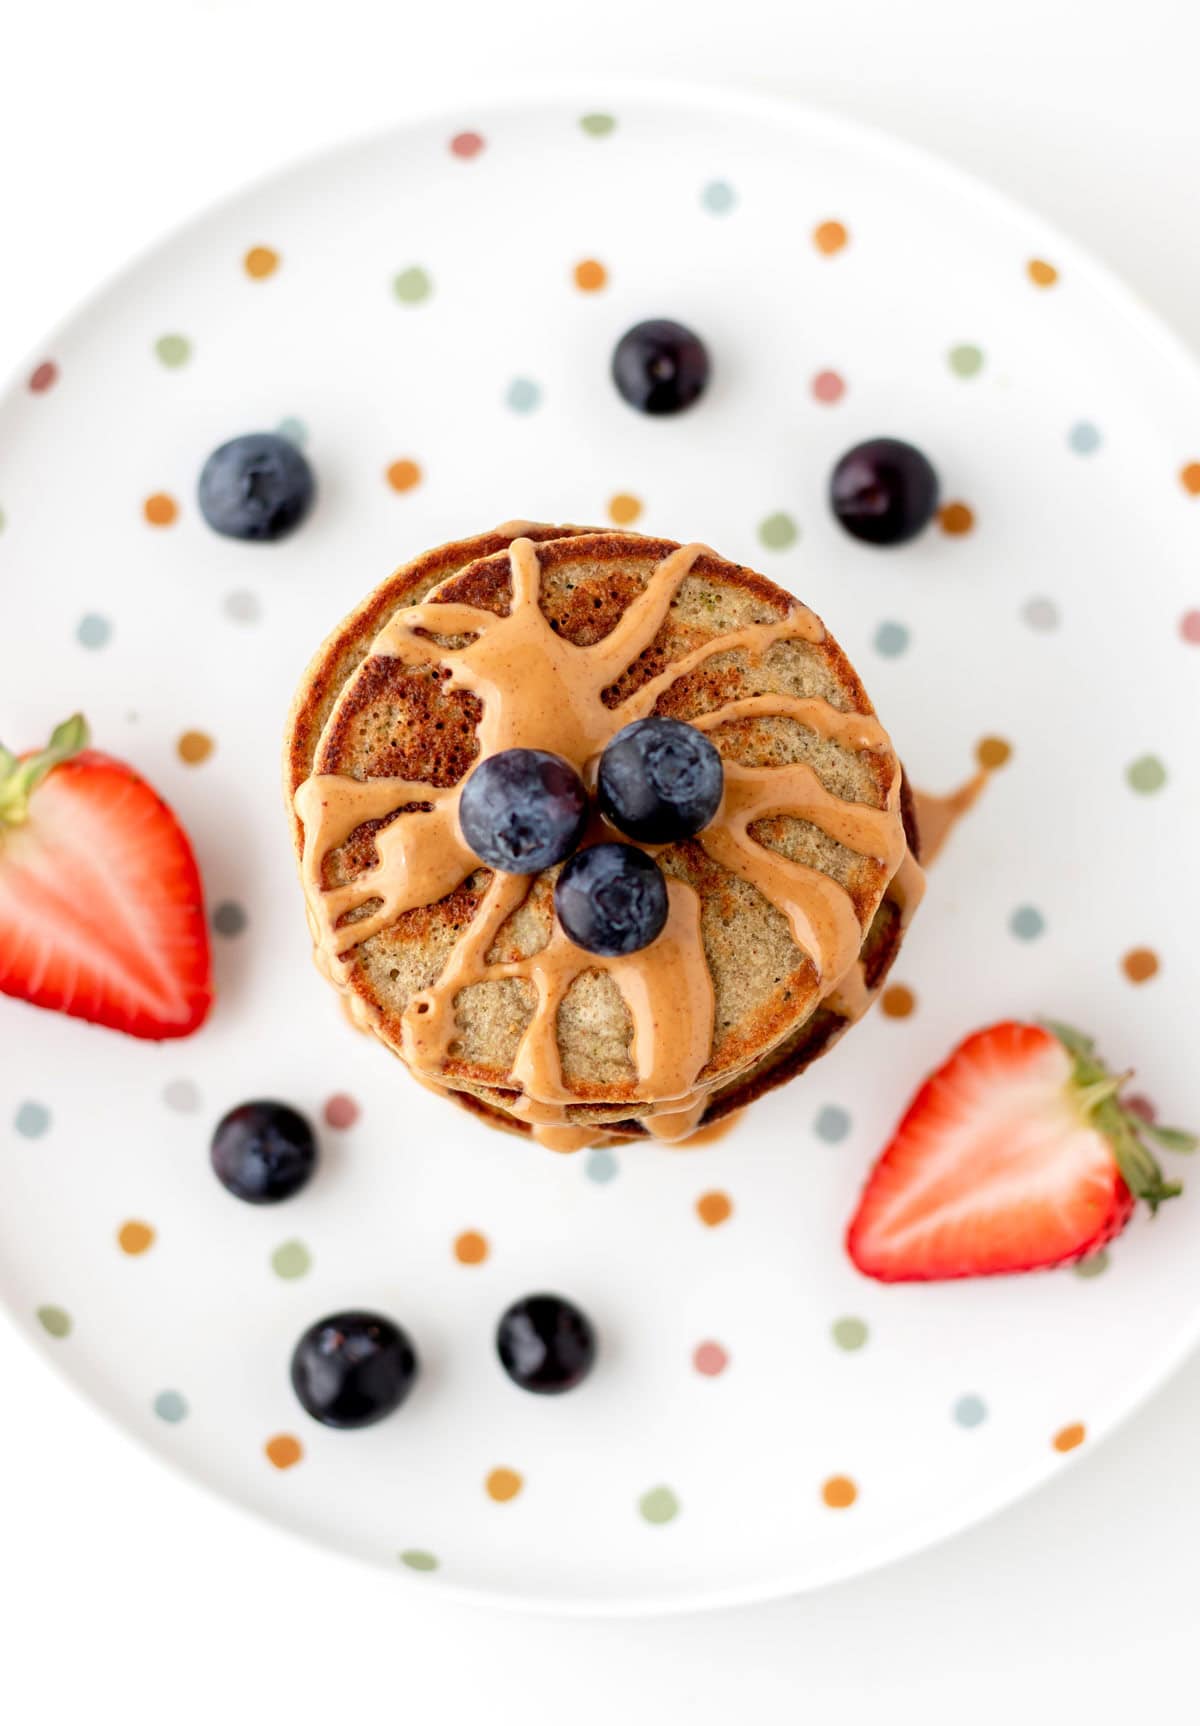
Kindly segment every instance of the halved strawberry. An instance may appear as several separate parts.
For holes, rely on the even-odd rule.
[[[158,794],[128,766],[87,748],[87,723],[78,715],[57,728],[45,750],[20,759],[0,746],[0,992],[147,1039],[186,1037],[202,1023],[212,1002],[210,952],[199,873],[187,836]]]
[[[847,1236],[848,1253],[862,1273],[886,1282],[936,1280],[1047,1268],[1080,1259],[1120,1233],[1140,1198],[1153,1209],[1182,1189],[1165,1181],[1146,1139],[1176,1151],[1193,1150],[1197,1139],[1175,1130],[1155,1127],[1121,1105],[1117,1094],[1130,1075],[1112,1075],[1096,1056],[1093,1041],[1063,1026],[1004,1022],[969,1036],[919,1091],[871,1174]]]

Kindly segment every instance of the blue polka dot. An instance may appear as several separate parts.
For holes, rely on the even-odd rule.
[[[1067,437],[1069,446],[1076,454],[1089,455],[1099,449],[1103,441],[1101,432],[1093,423],[1086,421],[1079,421],[1071,427]]]
[[[517,377],[509,384],[505,399],[508,407],[515,412],[523,414],[533,412],[541,403],[541,390],[539,385],[529,378]]]
[[[14,1126],[17,1134],[30,1139],[38,1139],[48,1131],[51,1121],[50,1109],[38,1101],[25,1101],[18,1107],[14,1119]]]
[[[299,447],[303,447],[306,443],[308,438],[308,430],[305,424],[297,418],[289,416],[281,420],[276,429],[279,436]]]
[[[584,1171],[588,1179],[598,1184],[607,1184],[617,1177],[619,1170],[619,1163],[611,1151],[601,1148],[590,1151],[584,1166]]]
[[[818,1137],[824,1141],[832,1144],[841,1142],[849,1134],[851,1126],[851,1117],[845,1109],[835,1105],[826,1105],[819,1111],[814,1123],[814,1129]]]
[[[735,190],[727,181],[715,180],[708,183],[703,189],[701,195],[701,203],[706,210],[713,214],[724,214],[733,208],[737,200]]]
[[[906,651],[910,642],[910,633],[905,625],[893,621],[885,621],[878,626],[873,640],[877,652],[886,657],[898,657]]]
[[[88,613],[81,618],[76,629],[76,637],[79,643],[86,648],[97,649],[104,647],[111,638],[112,626],[108,619],[99,614]]]
[[[1042,913],[1032,906],[1020,906],[1010,916],[1009,926],[1013,935],[1022,940],[1029,941],[1035,940],[1044,933],[1046,925]]]
[[[160,1392],[155,1398],[153,1404],[154,1413],[165,1422],[176,1425],[185,1418],[188,1412],[188,1405],[185,1398],[177,1391],[169,1389]]]
[[[957,1424],[966,1429],[972,1429],[982,1424],[987,1417],[987,1406],[978,1395],[968,1394],[959,1398],[953,1408],[953,1418]]]

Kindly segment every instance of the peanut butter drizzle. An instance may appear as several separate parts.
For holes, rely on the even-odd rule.
[[[920,836],[922,860],[927,866],[939,856],[954,829],[979,798],[991,775],[989,769],[983,767],[967,782],[949,795],[939,796],[919,790],[914,791],[918,831]]]
[[[410,998],[402,1017],[401,1052],[416,1077],[440,1091],[456,1038],[456,997],[469,986],[516,977],[533,984],[537,1002],[510,1070],[521,1095],[508,1107],[551,1149],[575,1149],[603,1138],[603,1127],[571,1125],[568,1109],[585,1101],[564,1082],[557,1036],[557,1012],[576,978],[593,970],[610,973],[630,1011],[638,1115],[648,1132],[668,1140],[686,1137],[707,1106],[709,1087],[699,1079],[713,1047],[714,993],[701,939],[699,898],[690,885],[668,876],[668,919],[656,942],[628,958],[604,958],[575,947],[556,922],[545,948],[519,961],[489,961],[497,935],[531,889],[531,879],[494,871],[477,910],[433,985]],[[699,645],[613,707],[602,696],[655,639],[683,580],[705,548],[692,543],[668,555],[607,637],[584,649],[556,634],[539,606],[540,566],[534,543],[519,537],[509,547],[512,595],[508,614],[428,600],[393,616],[372,645],[371,654],[450,669],[446,686],[480,698],[479,760],[510,747],[543,748],[565,757],[586,777],[615,731],[652,712],[661,694],[709,659],[742,651],[758,659],[779,641],[822,641],[824,628],[811,611],[794,601],[783,619],[743,628]],[[442,789],[421,781],[313,775],[295,793],[295,807],[306,834],[302,873],[319,968],[350,998],[354,1020],[381,1035],[379,1015],[349,987],[354,948],[411,910],[442,899],[482,866],[462,840],[457,817],[462,784]],[[714,861],[751,883],[786,916],[795,942],[814,964],[822,997],[841,984],[857,958],[863,935],[852,900],[832,878],[773,852],[750,837],[752,822],[775,814],[799,816],[859,854],[877,859],[889,880],[897,875],[905,854],[897,763],[885,810],[834,798],[805,763],[756,768],[726,761],[723,806],[698,840]],[[706,732],[745,717],[787,716],[850,749],[891,751],[886,734],[875,718],[838,711],[822,699],[765,694],[741,698],[692,721]],[[377,864],[342,887],[323,888],[322,864],[363,822],[393,817],[375,836]],[[469,637],[462,647],[445,647],[429,637]]]

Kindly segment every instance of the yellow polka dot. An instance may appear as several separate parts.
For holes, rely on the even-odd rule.
[[[393,462],[386,470],[387,483],[396,492],[406,492],[418,486],[422,478],[422,470],[415,461],[405,458]]]
[[[826,1480],[822,1487],[822,1497],[826,1505],[833,1509],[845,1509],[854,1504],[858,1495],[858,1490],[855,1484],[849,1477],[837,1475]]]
[[[696,1200],[696,1211],[701,1221],[708,1227],[716,1227],[728,1220],[733,1211],[733,1202],[725,1192],[713,1190],[703,1194]]]
[[[580,262],[575,266],[573,274],[575,284],[581,291],[593,292],[603,289],[607,283],[607,271],[601,263],[593,259],[588,259]]]
[[[1086,1436],[1085,1426],[1081,1423],[1072,1423],[1062,1428],[1055,1434],[1052,1442],[1055,1449],[1061,1453],[1066,1453],[1082,1445]]]
[[[454,1240],[454,1253],[457,1260],[464,1265],[476,1265],[485,1261],[489,1253],[489,1244],[485,1236],[475,1231],[464,1231]]]
[[[643,506],[640,500],[633,494],[617,493],[609,500],[608,511],[611,519],[616,525],[627,526],[636,521],[642,513]]]
[[[812,236],[815,246],[823,255],[832,256],[848,245],[849,237],[846,227],[839,220],[826,220],[815,228]]]
[[[1185,490],[1191,495],[1200,496],[1200,462],[1189,462],[1181,469],[1180,478]]]
[[[172,525],[178,515],[178,505],[169,494],[159,492],[146,497],[143,506],[145,520],[151,525],[159,527]]]
[[[295,1436],[288,1434],[277,1434],[268,1439],[264,1446],[265,1454],[274,1467],[280,1470],[288,1469],[300,1461],[303,1455],[303,1448],[300,1442]]]
[[[123,1252],[132,1257],[145,1253],[152,1245],[156,1237],[154,1227],[140,1220],[129,1220],[122,1225],[117,1234],[118,1245]]]
[[[177,741],[177,752],[182,761],[190,765],[199,765],[211,755],[215,746],[211,737],[202,731],[191,730],[182,734]]]
[[[980,767],[990,771],[1005,766],[1011,758],[1012,747],[1005,739],[989,736],[980,740],[976,748],[976,758]]]
[[[1034,258],[1027,263],[1027,272],[1031,281],[1037,286],[1045,288],[1053,285],[1059,280],[1059,274],[1056,267],[1044,260]]]
[[[913,991],[903,984],[897,984],[886,989],[881,998],[881,1008],[885,1016],[898,1019],[905,1018],[911,1015],[915,1009],[916,999]]]
[[[971,532],[976,521],[973,512],[968,505],[960,501],[953,501],[942,506],[938,512],[939,525],[944,533],[951,536],[962,536]]]
[[[280,255],[268,246],[256,246],[248,250],[243,261],[247,275],[256,280],[266,279],[276,272],[280,264]]]
[[[521,1473],[506,1467],[497,1467],[488,1474],[485,1481],[485,1489],[489,1497],[498,1502],[509,1502],[521,1492],[524,1482]]]
[[[1135,984],[1140,984],[1149,980],[1156,975],[1160,967],[1159,959],[1153,951],[1147,948],[1137,948],[1126,953],[1122,960],[1122,967],[1127,978]]]

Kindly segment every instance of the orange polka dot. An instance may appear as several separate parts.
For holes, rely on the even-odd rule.
[[[454,1241],[454,1253],[457,1261],[465,1265],[476,1265],[485,1261],[489,1253],[489,1244],[485,1236],[475,1231],[464,1231]]]
[[[726,1193],[719,1191],[709,1191],[700,1196],[696,1202],[696,1211],[701,1221],[708,1227],[716,1227],[728,1220],[733,1211],[733,1202]]]
[[[289,1434],[277,1434],[268,1439],[264,1446],[265,1454],[274,1467],[280,1470],[288,1469],[300,1461],[303,1455],[303,1448],[300,1441],[294,1436]]]
[[[637,497],[631,494],[618,493],[609,500],[608,509],[611,520],[618,525],[629,525],[636,521],[642,512],[643,505]]]
[[[524,1482],[521,1473],[506,1467],[497,1467],[489,1473],[484,1483],[487,1494],[496,1502],[509,1502],[521,1492]]]
[[[980,767],[990,771],[1003,767],[1011,759],[1012,747],[1006,740],[998,737],[990,736],[981,739],[976,748],[976,758]]]
[[[951,536],[962,536],[971,532],[975,523],[975,517],[969,506],[959,501],[955,501],[943,505],[938,512],[939,523],[943,532]]]
[[[128,1220],[120,1228],[117,1235],[118,1245],[123,1252],[132,1257],[145,1253],[152,1245],[156,1237],[154,1228],[145,1222],[137,1220]]]
[[[1081,1423],[1072,1423],[1062,1428],[1055,1434],[1052,1442],[1055,1449],[1061,1453],[1066,1453],[1078,1447],[1084,1442],[1086,1435],[1085,1426]]]
[[[885,989],[881,999],[881,1007],[884,1014],[891,1018],[901,1019],[910,1016],[915,1009],[916,999],[913,991],[906,986],[898,984]]]
[[[821,223],[814,229],[812,237],[816,247],[823,255],[830,256],[836,254],[848,244],[849,237],[847,229],[839,220],[828,220]]]
[[[1200,496],[1200,462],[1189,462],[1181,469],[1180,478],[1185,490],[1191,495]]]
[[[280,266],[280,255],[270,247],[256,246],[248,250],[243,261],[246,274],[256,280],[265,279],[274,274]]]
[[[165,493],[156,493],[147,497],[143,505],[143,512],[147,523],[156,526],[167,526],[172,524],[178,516],[178,505],[172,497]]]
[[[582,261],[575,266],[573,274],[575,284],[581,291],[592,292],[605,288],[608,279],[605,267],[599,262],[593,259]]]
[[[199,765],[211,755],[215,746],[211,737],[200,731],[192,730],[184,733],[179,738],[176,746],[178,755],[187,765]]]
[[[415,488],[422,480],[422,470],[415,461],[406,458],[392,462],[386,470],[387,483],[394,491],[402,493]]]
[[[1039,287],[1048,287],[1053,285],[1059,280],[1059,273],[1055,266],[1041,259],[1031,259],[1027,265],[1027,272],[1031,281]]]
[[[855,1484],[850,1478],[843,1476],[833,1476],[826,1480],[822,1487],[822,1497],[826,1505],[833,1509],[844,1509],[854,1504],[858,1495],[858,1490]]]
[[[1160,967],[1160,962],[1157,956],[1152,950],[1145,948],[1137,948],[1126,953],[1121,962],[1124,973],[1132,983],[1140,984],[1149,980],[1156,975]]]

